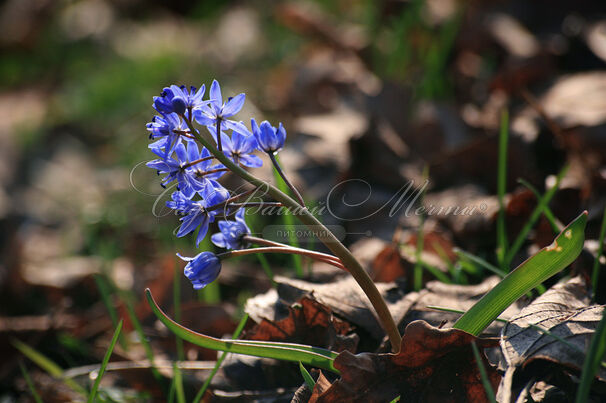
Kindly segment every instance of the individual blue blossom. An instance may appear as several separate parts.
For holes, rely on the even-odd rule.
[[[281,122],[278,128],[274,127],[267,121],[263,121],[259,127],[253,117],[251,123],[252,131],[258,143],[260,149],[268,153],[274,153],[280,150],[284,144],[286,136],[286,132]]]
[[[191,198],[198,189],[193,184],[192,172],[187,168],[188,162],[188,153],[184,144],[180,143],[174,148],[176,158],[171,157],[152,160],[145,165],[158,171],[158,175],[167,174],[163,179],[161,183],[163,187],[175,180],[177,181],[177,187],[186,197]],[[152,148],[152,152],[163,158],[164,152],[160,149],[156,148]],[[192,142],[188,142],[188,147],[198,147]]]
[[[164,114],[176,113],[181,115],[185,113],[186,109],[186,102],[183,96],[179,96],[172,87],[178,89],[180,88],[174,85],[173,86],[164,88],[160,96],[153,97],[153,106],[159,113]]]
[[[243,236],[250,234],[250,230],[246,224],[244,219],[245,209],[241,208],[235,215],[235,221],[227,220],[223,220],[218,222],[220,232],[212,235],[211,238],[212,242],[217,246],[223,248],[236,250],[243,248]]]
[[[172,86],[164,88],[160,96],[152,98],[154,107],[159,113],[164,114],[177,113],[175,114],[183,115],[189,109],[194,110],[199,108],[209,102],[202,100],[205,92],[205,86],[203,85],[198,89],[192,85],[189,90],[184,86],[170,85]]]
[[[224,154],[235,163],[238,164],[253,168],[261,167],[263,165],[263,161],[257,156],[252,153],[258,149],[257,140],[247,128],[240,122],[235,123],[231,138],[227,134],[222,131],[221,134],[221,140]],[[216,141],[216,127],[208,126],[207,128]]]
[[[197,290],[203,288],[215,280],[219,275],[221,268],[221,261],[214,253],[206,251],[200,253],[194,257],[184,257],[177,253],[178,257],[187,262],[187,264],[184,269],[185,276],[192,282],[193,288]]]
[[[195,142],[188,142],[188,158],[189,162],[188,173],[188,180],[193,189],[198,192],[203,191],[208,187],[218,187],[216,180],[226,173],[225,171],[221,171],[209,173],[209,172],[222,169],[224,166],[220,164],[213,164],[210,153],[207,149],[203,147],[201,153]]]
[[[203,192],[199,192],[202,196],[202,200],[192,200],[180,191],[172,193],[172,201],[165,203],[169,208],[173,208],[178,213],[184,216],[180,218],[181,225],[177,233],[177,237],[182,237],[198,229],[198,234],[196,238],[196,245],[197,247],[207,234],[210,223],[215,221],[215,216],[223,209],[208,210],[209,207],[225,202],[230,196],[228,191],[216,182],[216,187],[205,188]]]
[[[147,129],[150,133],[150,139],[161,139],[149,145],[150,149],[163,149],[164,151],[162,157],[167,158],[169,154],[173,152],[174,148],[181,142],[181,134],[187,131],[187,129],[182,121],[176,113],[170,113],[163,116],[154,116],[151,122],[147,124]]]
[[[223,122],[226,128],[233,128],[236,126],[236,122],[226,119],[233,116],[241,110],[245,100],[245,94],[243,93],[239,94],[232,98],[230,98],[224,104],[219,83],[214,79],[210,89],[210,98],[209,103],[201,106],[201,108],[194,111],[193,116],[198,123],[205,126],[216,126],[218,122]]]

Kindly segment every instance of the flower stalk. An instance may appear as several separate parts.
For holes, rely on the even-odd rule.
[[[302,207],[305,207],[305,203],[300,193],[288,179],[277,160],[273,151],[268,153],[270,159],[276,170],[285,183],[293,193]]]
[[[395,353],[399,351],[401,339],[397,326],[383,298],[374,283],[361,265],[348,249],[303,205],[303,206],[275,186],[256,177],[232,161],[218,148],[220,135],[220,130],[217,130],[217,147],[206,140],[192,124],[191,118],[186,118],[185,121],[193,136],[214,155],[218,161],[244,180],[256,187],[266,188],[268,193],[273,199],[282,203],[285,207],[300,212],[297,216],[301,222],[311,228],[320,228],[325,229],[319,237],[320,241],[340,259],[343,265],[352,275],[370,301],[378,317],[379,322],[390,340],[392,351]],[[258,253],[261,248],[256,248]],[[220,129],[219,124],[216,129]]]

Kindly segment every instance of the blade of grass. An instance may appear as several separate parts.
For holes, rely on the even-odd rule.
[[[437,279],[442,282],[446,284],[452,284],[452,282],[450,278],[443,272],[439,269],[438,268],[431,265],[422,260],[420,260],[419,265],[426,270],[431,274]]]
[[[84,388],[71,379],[63,377],[63,369],[50,359],[30,346],[16,339],[12,339],[11,344],[29,359],[53,377],[60,380],[77,393],[87,396],[87,392]]]
[[[27,370],[21,361],[19,364],[21,372],[24,378],[32,396],[36,403],[42,403],[42,400],[35,387]]]
[[[588,402],[592,382],[593,382],[599,366],[603,359],[606,353],[606,311],[605,309],[602,318],[591,340],[590,346],[584,362],[580,383],[578,388],[575,403],[581,403]]]
[[[102,298],[102,300],[108,311],[114,328],[118,327],[119,316],[117,311],[113,303],[112,298],[113,292],[112,288],[104,278],[108,275],[99,274],[95,274],[94,277],[95,282]],[[119,340],[121,346],[124,350],[128,351],[128,343],[125,337],[120,337]]]
[[[539,199],[537,204],[530,217],[512,244],[505,257],[505,267],[508,268],[516,254],[527,239],[528,234],[534,226],[542,213],[544,212],[545,208],[549,203],[559,188],[560,182],[565,175],[569,166],[565,166],[557,176],[554,186],[547,191],[544,196]]]
[[[481,377],[482,383],[486,393],[488,400],[493,403],[496,403],[495,394],[491,384],[490,383],[486,370],[483,364],[480,352],[474,341],[471,345],[474,357]]]
[[[175,260],[175,267],[173,281],[173,302],[175,314],[175,320],[180,321],[181,313],[181,278],[176,259]],[[181,371],[177,364],[174,362],[173,369],[173,378],[171,382],[171,393],[176,393],[178,403],[184,403],[185,401],[183,382]],[[183,341],[177,337],[175,339],[177,354],[177,361],[183,361],[184,359]]]
[[[274,166],[273,170],[274,178],[277,186],[279,190],[287,194],[291,195],[290,190]],[[302,259],[300,255],[293,254],[292,257],[295,269],[296,276],[300,278],[304,276],[303,266],[302,263]],[[287,211],[282,216],[283,223],[287,229],[292,228],[295,224],[293,216]],[[289,241],[290,245],[295,247],[299,247],[299,243],[294,231],[288,231],[289,237]],[[279,164],[279,155],[274,155]]]
[[[452,283],[459,284],[460,279],[461,271],[457,269],[448,256],[446,252],[442,246],[437,242],[432,242],[432,246],[435,250],[443,262],[445,263],[452,278]]]
[[[424,248],[424,229],[425,215],[421,214],[419,217],[419,225],[417,233],[417,239],[415,253],[415,264],[413,270],[414,289],[417,291],[421,290],[422,286],[423,268],[421,256]],[[425,165],[422,174],[424,186],[421,188],[421,192],[419,196],[419,202],[422,206],[429,174],[429,170],[428,165]]]
[[[299,368],[302,376],[306,384],[311,391],[315,386],[315,381],[307,370],[300,361],[299,364]]]
[[[477,256],[470,253],[454,247],[455,252],[458,256],[462,256],[492,272],[498,275],[503,278],[508,274],[495,266],[491,264],[485,260]],[[545,287],[541,283],[535,288],[538,294],[542,294],[546,291]]]
[[[184,392],[182,374],[180,369],[175,361],[173,364],[173,380],[175,392],[177,399],[177,403],[185,403],[186,401]]]
[[[116,290],[120,299],[124,304],[128,315],[131,322],[138,336],[140,342],[144,349],[147,358],[152,365],[150,369],[155,379],[160,382],[163,381],[162,376],[157,369],[154,364],[154,354],[152,349],[146,337],[141,324],[137,317],[129,297],[125,292],[121,291],[116,288]]]
[[[159,307],[155,302],[149,289],[146,289],[146,297],[152,310],[159,320],[170,330],[185,340],[197,345],[211,349],[236,353],[296,362],[300,361],[306,364],[329,370],[338,374],[332,363],[338,354],[326,349],[310,346],[291,343],[264,342],[244,340],[226,340],[218,339],[194,332],[184,327],[170,319]]]
[[[115,346],[121,331],[123,323],[122,319],[116,328],[112,338],[109,346],[104,357],[100,368],[95,379],[92,389],[88,397],[88,403],[95,401],[100,382]]]
[[[599,280],[600,257],[602,256],[604,251],[603,249],[606,232],[606,207],[605,207],[602,219],[598,242],[598,249],[596,257],[593,265],[591,282],[592,280],[592,285],[594,300],[596,296],[597,287]]]
[[[181,317],[181,281],[180,272],[177,268],[176,259],[175,262],[175,266],[173,282],[173,302],[175,314],[175,320],[180,323]],[[185,357],[183,347],[183,341],[179,338],[175,338],[176,342],[177,358],[179,361],[183,361]]]
[[[555,234],[559,233],[562,230],[549,206],[545,206],[544,211],[544,215],[549,222]],[[534,186],[525,180],[519,177],[518,182],[530,190],[536,197],[537,201],[541,199],[542,196]]]
[[[206,391],[210,385],[214,377],[227,356],[227,352],[223,352],[217,361],[213,369],[207,378],[199,391],[195,397],[193,401],[195,403],[199,402],[203,397]],[[248,314],[244,314],[233,334],[232,339],[237,339],[240,335],[248,319]]]
[[[507,156],[509,124],[509,117],[507,109],[504,109],[501,114],[501,119],[499,137],[498,162],[497,183],[497,192],[499,208],[497,219],[497,249],[496,253],[498,262],[501,270],[506,270],[507,265],[506,258],[508,243],[506,234],[505,217],[505,210],[504,199],[506,191],[507,165]]]
[[[173,403],[176,392],[175,379],[175,377],[173,377],[170,383],[168,397],[167,403]],[[173,362],[173,371],[175,366]]]
[[[454,248],[453,250],[457,256],[465,258],[475,263],[489,271],[501,277],[501,278],[506,277],[507,273],[483,259],[479,257],[468,252],[458,248]]]
[[[274,280],[274,275],[270,265],[265,255],[264,255],[260,253],[256,255],[264,271],[272,283],[272,286],[276,284]]]
[[[468,311],[455,323],[454,327],[477,336],[510,305],[523,295],[540,284],[547,279],[564,269],[577,258],[583,248],[584,240],[584,233],[587,220],[587,211],[585,211],[565,228],[555,239],[551,245],[542,249],[523,263],[510,273]]]
[[[140,342],[143,347],[148,360],[152,363],[151,371],[155,379],[160,382],[164,382],[162,376],[154,365],[154,356],[153,351],[144,333],[143,328],[135,313],[131,300],[131,295],[127,292],[118,288],[108,276],[104,274],[104,281],[112,293],[116,294],[125,307],[130,320],[138,336]]]

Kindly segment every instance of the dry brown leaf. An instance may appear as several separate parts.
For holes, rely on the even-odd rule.
[[[278,294],[280,298],[290,303],[295,302],[307,293],[312,293],[315,299],[330,308],[333,312],[351,323],[369,332],[374,338],[379,340],[383,338],[385,334],[374,315],[374,310],[367,297],[352,277],[347,277],[328,284],[318,284],[300,280],[276,276],[275,280],[278,286]],[[397,324],[403,318],[413,301],[405,298],[401,289],[394,283],[376,283],[377,287],[385,300],[392,315]]]
[[[588,305],[590,301],[584,281],[578,275],[564,283],[557,284],[522,310],[503,327],[500,344],[506,368],[506,372],[499,389],[500,402],[512,402],[517,394],[514,383],[514,375],[536,360],[544,360],[555,363],[567,368],[582,369],[588,346],[596,327],[602,316],[604,308],[599,305]],[[576,350],[539,330],[532,326],[539,326],[575,346]],[[602,369],[598,372],[599,379],[606,380],[606,371]]]
[[[313,388],[311,397],[308,403],[316,403],[321,395],[325,393],[332,385],[328,380],[323,374],[321,370],[316,381],[314,388]]]
[[[477,365],[472,353],[471,343],[476,342],[481,349],[497,345],[497,339],[479,339],[465,332],[455,329],[442,330],[431,326],[423,321],[415,321],[408,326],[402,339],[401,350],[399,354],[376,354],[366,353],[355,355],[345,352],[339,355],[334,362],[335,367],[341,371],[341,379],[337,380],[317,401],[322,402],[383,402],[390,401],[399,395],[407,402],[428,401],[453,402],[488,402]],[[500,376],[483,358],[483,364],[494,387],[499,382]]]
[[[442,324],[446,327],[452,326],[456,320],[460,317],[460,314],[440,311],[427,308],[429,306],[437,306],[462,311],[467,311],[485,294],[493,288],[501,280],[496,276],[492,276],[485,279],[482,283],[474,285],[463,285],[447,284],[437,281],[428,282],[425,286],[425,288],[417,293],[410,293],[405,296],[414,301],[400,324],[401,328],[411,322],[421,319],[426,321],[435,326]],[[502,318],[510,318],[517,314],[525,303],[523,299],[509,306],[501,315]],[[487,333],[498,334],[503,323],[495,321],[484,331]]]
[[[323,347],[338,351],[348,350],[355,351],[357,339],[338,337],[347,335],[352,330],[349,324],[333,316],[330,308],[309,297],[305,296],[297,303],[289,307],[289,314],[287,318],[277,321],[273,321],[265,319],[246,334],[245,338],[251,340],[284,342],[297,343]]]

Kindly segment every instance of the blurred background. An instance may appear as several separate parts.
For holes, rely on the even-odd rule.
[[[257,1],[5,0],[0,6],[0,363],[0,401],[26,400],[27,387],[18,363],[24,363],[48,402],[71,400],[74,392],[29,361],[14,346],[15,339],[25,342],[67,370],[99,363],[119,317],[126,318],[124,338],[115,353],[124,361],[139,362],[150,356],[139,335],[151,338],[154,355],[172,360],[176,354],[174,338],[156,326],[142,295],[148,286],[169,313],[175,312],[172,296],[177,285],[182,323],[215,337],[231,332],[241,316],[245,299],[272,287],[255,258],[226,265],[219,282],[196,294],[182,275],[182,263],[175,258],[174,251],[193,256],[193,239],[172,236],[178,220],[164,208],[157,175],[143,165],[151,158],[145,125],[153,117],[152,98],[170,83],[200,86],[218,78],[226,95],[247,94],[245,109],[237,116],[283,122],[288,132],[287,147],[280,155],[284,167],[308,199],[321,202],[335,185],[349,179],[362,179],[373,185],[370,199],[358,208],[335,207],[338,217],[359,218],[377,210],[412,179],[419,184],[427,167],[430,181],[426,201],[444,205],[484,204],[483,214],[471,217],[429,217],[427,233],[439,240],[450,257],[454,244],[485,256],[493,252],[498,132],[503,110],[509,110],[510,136],[508,167],[508,230],[513,238],[537,204],[533,193],[516,183],[522,177],[542,191],[565,164],[571,165],[551,206],[559,222],[566,223],[587,208],[590,214],[589,236],[596,239],[606,192],[606,6],[602,1],[549,1],[361,0]],[[344,225],[351,234],[345,243],[357,245],[370,262],[397,229],[415,229],[418,217],[391,217],[385,209],[367,220],[342,221],[326,216],[327,223]],[[145,367],[119,379],[107,378],[120,400],[150,398]],[[368,196],[368,189],[358,181],[350,181],[336,192],[355,202]],[[271,258],[274,271],[292,276],[298,263],[289,258]],[[540,220],[531,245],[540,246],[552,239],[548,223]],[[187,360],[215,360],[215,353],[189,346],[185,350]],[[272,173],[264,167],[260,175],[270,178]],[[527,257],[527,248],[516,259]]]

